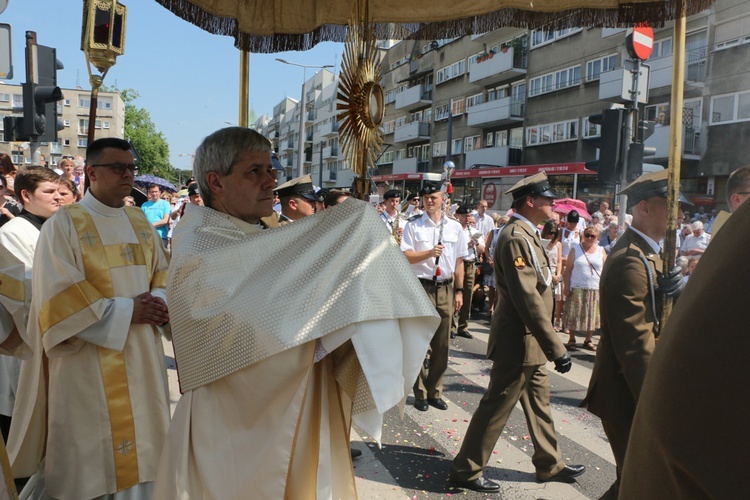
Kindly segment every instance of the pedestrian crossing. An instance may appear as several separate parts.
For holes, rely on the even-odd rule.
[[[521,407],[517,404],[485,470],[485,475],[501,484],[500,493],[486,494],[453,488],[447,481],[451,461],[459,449],[471,417],[488,385],[491,362],[485,359],[489,330],[487,321],[470,321],[470,329],[475,339],[452,339],[448,372],[444,381],[444,398],[449,405],[447,412],[431,408],[426,412],[421,412],[412,407],[413,397],[409,395],[401,417],[398,407],[391,410],[385,415],[381,449],[358,428],[352,429],[352,446],[364,453],[353,462],[359,498],[364,500],[377,499],[461,498],[472,499],[574,499],[599,498],[609,487],[615,478],[614,460],[599,419],[578,406],[585,395],[593,366],[595,352],[573,351],[574,366],[567,374],[558,374],[549,363],[553,418],[564,460],[569,464],[585,464],[588,471],[573,484],[553,483],[538,484],[531,458],[533,447]],[[169,370],[170,394],[173,408],[179,398],[176,370]],[[171,345],[164,343],[167,354],[171,356]],[[568,335],[561,335],[564,343]]]

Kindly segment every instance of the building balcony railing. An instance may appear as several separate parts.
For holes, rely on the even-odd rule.
[[[338,158],[339,154],[339,149],[336,145],[331,147],[325,147],[323,150],[323,158],[326,159],[333,159]]]
[[[397,127],[394,133],[394,142],[409,143],[425,141],[430,139],[430,123],[416,122],[416,121],[403,126]]]
[[[323,137],[330,137],[338,135],[339,128],[339,124],[337,121],[333,120],[319,129]]]
[[[525,75],[528,62],[528,50],[520,48],[509,47],[505,52],[501,51],[497,53],[489,53],[479,58],[475,62],[471,64],[469,75],[469,82],[472,83],[486,86],[512,79]]]
[[[525,100],[511,97],[505,97],[473,106],[468,109],[467,114],[467,125],[471,127],[482,127],[512,124],[523,120],[525,109]]]
[[[655,154],[645,159],[647,162],[652,159],[657,160],[664,160],[669,158],[670,132],[670,126],[661,126],[655,128],[653,134],[643,142],[646,147],[652,147],[656,148]],[[703,152],[700,147],[700,130],[690,126],[683,125],[683,157],[690,159],[698,159],[702,156]]]
[[[416,85],[396,95],[396,109],[408,111],[426,107],[432,105],[432,89],[424,85]]]

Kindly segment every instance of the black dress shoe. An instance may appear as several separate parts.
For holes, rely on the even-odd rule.
[[[354,448],[350,448],[351,456],[352,460],[353,459],[360,457],[362,454],[363,453],[359,450]]]
[[[426,400],[428,404],[438,409],[442,410],[446,410],[448,409],[448,405],[440,398],[429,398]]]
[[[456,338],[456,334],[455,332],[451,332],[450,334],[450,338],[452,339]]]
[[[556,474],[549,478],[545,480],[540,480],[540,482],[549,482],[553,481],[558,482],[570,483],[574,482],[574,478],[575,478],[581,475],[585,472],[585,465],[573,465],[571,466],[567,466]]]
[[[474,337],[467,331],[461,331],[456,333],[457,336],[469,339],[471,339]]]
[[[414,406],[417,410],[422,411],[427,411],[428,409],[428,404],[426,400],[422,399],[415,399]]]
[[[482,476],[470,481],[465,481],[451,480],[450,483],[459,488],[482,492],[496,492],[500,490],[500,485],[497,483]]]

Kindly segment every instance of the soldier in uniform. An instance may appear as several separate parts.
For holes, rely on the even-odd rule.
[[[468,330],[468,322],[471,310],[472,294],[475,282],[476,268],[478,256],[484,254],[484,238],[479,238],[483,235],[479,230],[473,227],[468,223],[471,216],[471,207],[462,204],[456,211],[456,217],[465,232],[468,248],[468,254],[463,260],[464,271],[463,304],[460,310],[456,311],[456,315],[454,315],[450,338],[461,337],[470,339],[474,338]]]
[[[400,191],[394,189],[386,191],[383,196],[384,204],[384,210],[380,215],[386,226],[393,235],[397,242],[399,242],[403,234],[403,226],[405,221],[400,221],[400,205],[401,195]]]
[[[635,410],[658,333],[661,305],[664,295],[675,296],[682,287],[681,269],[677,265],[669,275],[662,275],[659,241],[666,233],[667,199],[667,170],[642,175],[619,193],[627,195],[634,221],[613,247],[602,271],[600,286],[601,338],[588,392],[582,404],[600,418],[615,458],[617,479],[604,498],[616,498],[629,435]]]
[[[747,497],[747,446],[750,440],[747,355],[750,350],[750,337],[748,333],[747,292],[750,269],[746,242],[750,240],[750,203],[745,202],[736,210],[710,245],[689,281],[660,336],[658,345],[644,380],[632,426],[628,450],[622,474],[621,498],[648,500],[699,498],[734,499]]]
[[[281,206],[281,213],[279,216],[279,223],[284,224],[315,213],[316,203],[324,201],[322,197],[317,196],[313,187],[311,174],[308,174],[303,176],[293,179],[279,186],[275,191],[280,200]]]
[[[430,405],[441,410],[447,410],[447,404],[442,398],[442,379],[448,365],[449,339],[452,318],[455,310],[460,310],[463,303],[464,272],[463,259],[467,256],[468,248],[465,232],[458,222],[446,217],[443,207],[445,194],[435,185],[425,185],[421,192],[425,207],[425,212],[419,216],[412,217],[405,226],[400,247],[440,316],[441,321],[431,341],[429,365],[422,368],[413,388],[415,396],[414,406],[417,410],[427,411]]]
[[[534,448],[533,462],[538,480],[571,482],[585,471],[584,465],[567,466],[562,458],[556,437],[550,407],[550,385],[545,362],[554,361],[557,372],[564,373],[570,370],[572,362],[552,324],[553,307],[552,274],[536,225],[550,218],[555,196],[544,172],[522,180],[505,193],[512,195],[515,213],[500,233],[494,254],[494,271],[496,279],[498,299],[492,320],[488,346],[488,358],[493,360],[489,386],[469,424],[462,446],[451,466],[450,479],[456,486],[482,492],[497,492],[500,488],[499,484],[483,476],[483,471],[514,407],[519,400],[527,419]]]

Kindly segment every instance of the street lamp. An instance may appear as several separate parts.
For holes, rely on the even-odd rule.
[[[306,73],[306,69],[311,68],[319,69],[332,68],[334,65],[307,65],[291,62],[281,58],[276,58],[276,60],[282,63],[303,68],[303,76],[302,93],[300,103],[301,107],[300,118],[299,141],[298,164],[298,171],[297,176],[301,175],[304,170],[304,161],[305,119],[306,93],[305,95]],[[321,188],[322,186],[322,166],[319,175]]]

